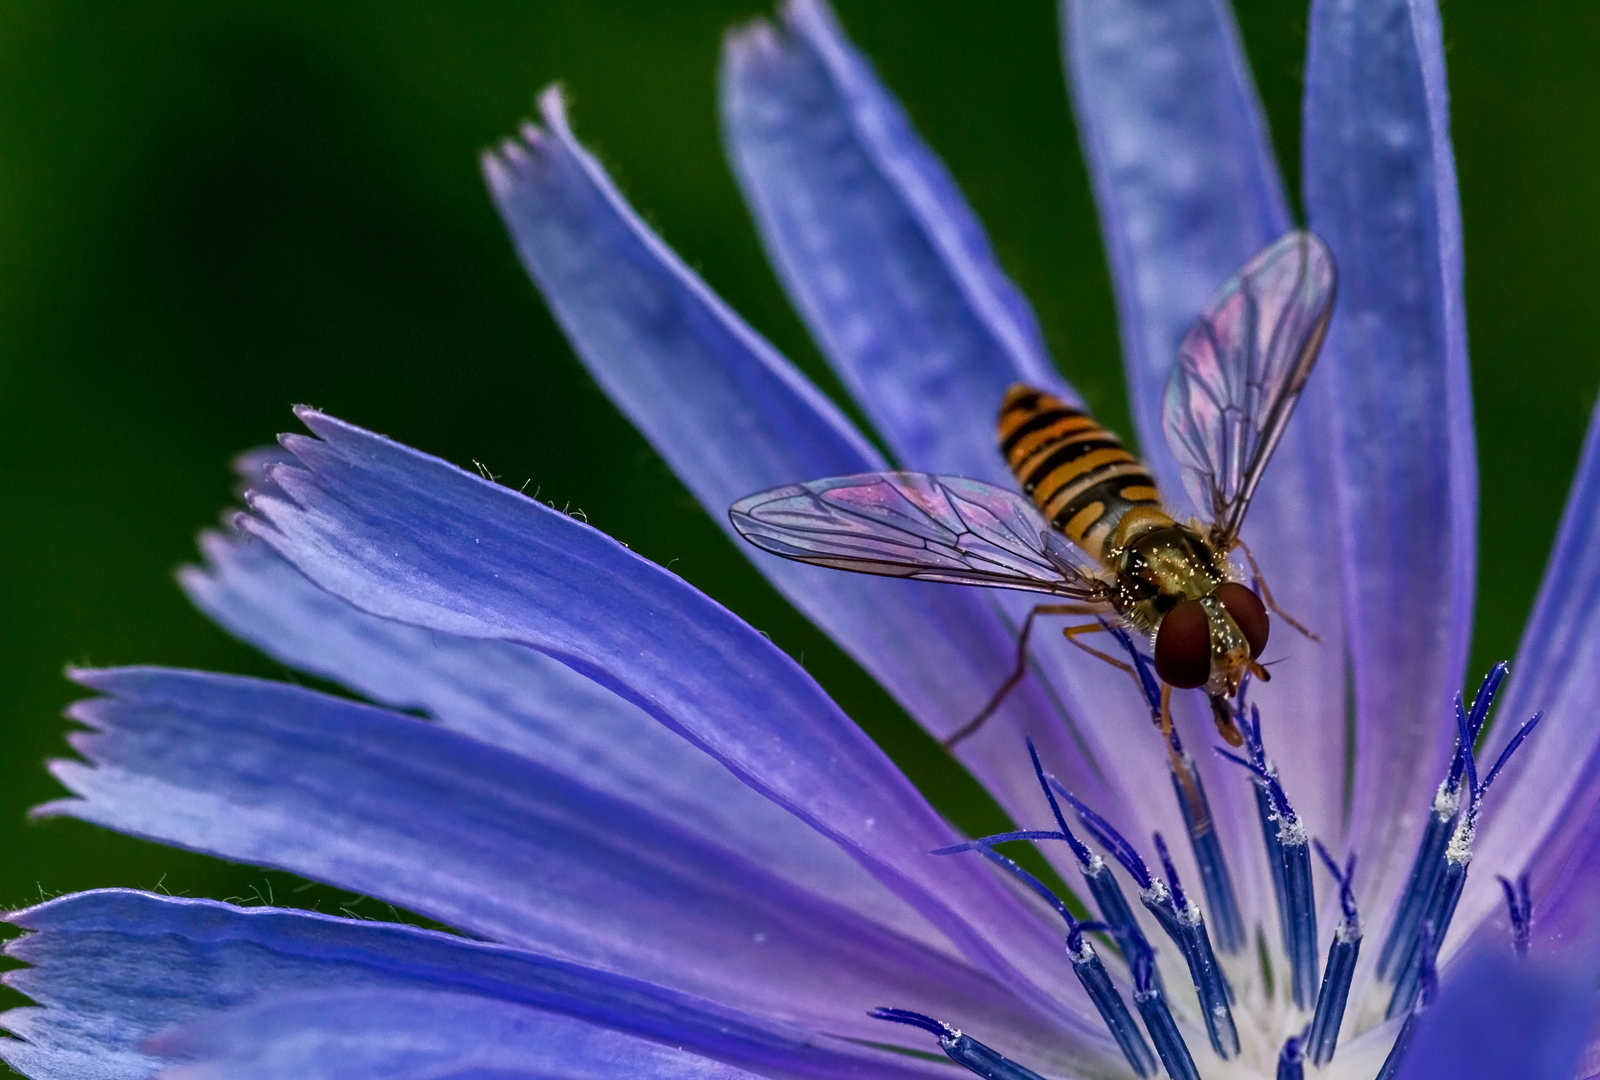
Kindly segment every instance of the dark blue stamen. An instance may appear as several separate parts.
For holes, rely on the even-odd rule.
[[[1125,954],[1131,955],[1130,964],[1135,984],[1134,1000],[1156,1052],[1171,1080],[1199,1080],[1199,1075],[1191,1054],[1171,1014],[1159,982],[1155,977],[1153,951],[1142,937],[1130,938],[1123,942]]]
[[[1524,871],[1515,884],[1503,876],[1497,877],[1506,899],[1510,921],[1512,925],[1513,944],[1518,957],[1527,957],[1530,948],[1532,924],[1531,875]]]
[[[1189,902],[1182,888],[1175,866],[1172,861],[1169,850],[1160,832],[1154,832],[1153,837],[1159,860],[1163,867],[1173,898],[1175,906],[1179,911],[1187,909]]]
[[[1201,883],[1222,949],[1230,954],[1242,951],[1247,943],[1244,922],[1200,776],[1183,747],[1175,726],[1170,726],[1168,736],[1170,748],[1169,763],[1174,791],[1201,875]],[[1132,635],[1125,629],[1102,622],[1128,655],[1136,672],[1154,723],[1161,727],[1161,689],[1151,669],[1151,662],[1135,645]]]
[[[1494,665],[1481,683],[1468,711],[1458,693],[1455,700],[1457,733],[1449,771],[1437,791],[1407,882],[1375,968],[1379,978],[1395,978],[1403,974],[1402,963],[1414,955],[1420,922],[1443,869],[1445,850],[1457,828],[1462,801],[1461,782],[1470,769],[1475,774],[1472,749],[1489,713],[1493,701],[1509,669],[1503,661]]]
[[[977,850],[992,862],[1008,872],[1038,895],[1062,917],[1067,926],[1067,949],[1076,974],[1135,1073],[1142,1077],[1154,1076],[1155,1061],[1128,1009],[1093,947],[1084,937],[1085,933],[1112,929],[1106,925],[1078,921],[1063,900],[1041,881],[1018,863],[980,841],[946,850]]]
[[[1457,710],[1458,758],[1462,759],[1465,806],[1459,814],[1422,916],[1431,926],[1435,943],[1441,943],[1447,933],[1464,886],[1484,797],[1515,751],[1542,721],[1543,713],[1537,713],[1521,726],[1480,783],[1474,758],[1472,716]],[[1427,959],[1419,940],[1408,953],[1396,979],[1396,985],[1386,1015],[1393,1018],[1409,1011],[1417,999],[1423,974],[1422,966]]]
[[[1342,917],[1331,944],[1313,1018],[1307,1034],[1308,1055],[1318,1067],[1327,1064],[1333,1057],[1361,945],[1362,931],[1353,892],[1353,874],[1356,858],[1353,852],[1342,870],[1320,841],[1315,841],[1316,850],[1338,885]]]
[[[1431,1003],[1437,991],[1437,975],[1434,959],[1435,955],[1433,925],[1425,919],[1418,930],[1422,960],[1419,982],[1419,993],[1398,1034],[1375,1080],[1393,1080],[1409,1047],[1417,1018]]]
[[[1154,880],[1142,858],[1132,846],[1111,825],[1075,796],[1068,791],[1053,777],[1048,777],[1049,785],[1075,809],[1085,830],[1122,865],[1143,891],[1149,889]]]
[[[1443,866],[1423,916],[1422,925],[1428,932],[1419,932],[1416,945],[1398,979],[1385,1018],[1390,1019],[1410,1012],[1423,995],[1436,954],[1436,948],[1447,932],[1463,890],[1470,858],[1460,861],[1451,858],[1448,849]]]
[[[1468,750],[1475,745],[1497,692],[1508,673],[1508,665],[1503,661],[1495,664],[1484,678],[1475,694],[1470,712],[1464,712],[1462,697],[1458,693],[1455,700],[1458,717],[1458,726],[1465,734],[1464,740],[1459,733],[1456,751],[1446,783],[1451,788],[1457,787],[1462,777],[1463,768],[1471,768],[1470,754],[1462,758],[1463,741]]]
[[[1201,778],[1188,754],[1179,754],[1171,777],[1174,790],[1201,876],[1201,882],[1209,910],[1216,925],[1218,942],[1225,953],[1239,953],[1247,945],[1244,923]],[[1182,777],[1176,772],[1177,767],[1183,770]]]
[[[1269,785],[1277,783],[1276,769],[1266,757],[1261,737],[1259,710],[1250,705],[1247,717],[1242,692],[1235,710],[1235,720],[1243,734],[1254,763],[1259,769],[1252,769],[1256,807],[1276,899],[1281,943],[1286,956],[1291,953],[1287,897],[1283,858],[1276,813]]]
[[[1277,1080],[1304,1080],[1304,1048],[1306,1037],[1303,1032],[1301,1035],[1291,1036],[1286,1040],[1280,1054],[1276,1076]]]
[[[998,844],[1015,841],[1052,839],[1057,840],[1065,840],[1065,836],[1053,830],[1017,830],[1009,832],[997,834],[934,850],[929,853],[941,856],[991,847]]]
[[[1095,858],[1087,847],[1077,838],[1068,825],[1058,803],[1031,737],[1027,737],[1025,741],[1037,779],[1060,831],[1072,849],[1079,862],[1080,867],[1086,874]]]
[[[1154,882],[1140,898],[1179,947],[1187,963],[1214,1050],[1226,1060],[1239,1053],[1238,1033],[1229,1009],[1233,995],[1215,955],[1201,911],[1184,893],[1163,838],[1157,832],[1153,839],[1169,882]]]
[[[1084,933],[1110,929],[1102,924],[1079,922],[1056,894],[1022,866],[1000,853],[988,848],[981,848],[982,853],[993,862],[1009,872],[1046,901],[1061,915],[1068,927],[1067,949],[1076,974],[1132,1068],[1141,1077],[1154,1076],[1155,1061],[1128,1009],[1091,944],[1084,939]]]
[[[1280,912],[1283,927],[1286,931],[1286,950],[1290,962],[1292,996],[1296,1006],[1303,1009],[1313,1009],[1318,988],[1316,910],[1312,877],[1309,839],[1275,774],[1268,767],[1260,741],[1259,716],[1255,715],[1252,723],[1244,728],[1251,757],[1247,759],[1217,747],[1217,755],[1248,770],[1268,795],[1277,834],[1279,859],[1283,870],[1283,906]]]
[[[1076,836],[1066,822],[1052,785],[1060,785],[1045,772],[1031,738],[1026,740],[1035,773],[1063,838],[1073,850],[1086,883],[1104,922],[1114,930],[1142,937],[1142,933],[1118,882],[1101,857],[1093,853]],[[1120,935],[1117,948],[1121,952]]]
[[[937,1037],[942,1050],[950,1059],[987,1080],[1044,1080],[1038,1074],[1006,1058],[987,1046],[965,1035],[954,1027],[910,1010],[881,1007],[871,1011],[870,1015],[875,1018],[921,1028]]]
[[[1376,965],[1376,973],[1381,978],[1391,978],[1414,947],[1422,916],[1444,865],[1444,852],[1457,823],[1460,803],[1459,788],[1451,789],[1441,785],[1431,810],[1398,908]]]

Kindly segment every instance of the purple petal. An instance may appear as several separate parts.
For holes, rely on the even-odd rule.
[[[1556,967],[1518,960],[1507,945],[1499,951],[1482,952],[1453,967],[1441,987],[1439,997],[1419,1019],[1412,1042],[1398,1072],[1396,1080],[1503,1080],[1567,1080],[1573,1076],[1595,1019],[1594,974],[1573,964]]]
[[[883,468],[884,462],[828,401],[700,282],[637,218],[594,160],[572,138],[558,93],[540,98],[547,129],[525,128],[523,138],[484,160],[488,183],[525,263],[589,370],[727,532],[726,508],[741,496],[781,484]],[[930,733],[947,736],[976,714],[1014,666],[1014,636],[990,599],[980,593],[826,572],[763,555],[739,540],[738,547],[798,607],[880,682]],[[995,736],[963,745],[962,758],[1015,813],[1032,789],[1032,780],[1018,764],[1024,731],[1061,762],[1075,784],[1106,803],[1114,800],[1101,774],[1077,751],[1057,705],[1031,681],[1012,695],[993,725]]]
[[[1163,432],[1162,413],[1167,380],[1182,340],[1214,292],[1256,253],[1291,227],[1264,120],[1229,8],[1220,0],[1068,0],[1063,3],[1064,43],[1074,110],[1098,205],[1116,292],[1131,404],[1143,453],[1176,511],[1184,498],[1180,474]],[[1323,637],[1316,645],[1279,621],[1266,652],[1276,680],[1251,691],[1262,708],[1268,742],[1299,813],[1318,834],[1333,842],[1345,818],[1344,763],[1345,664],[1336,524],[1331,505],[1331,457],[1325,427],[1327,377],[1314,373],[1252,505],[1243,533],[1281,607]],[[1244,824],[1231,850],[1252,852],[1260,843]],[[1215,800],[1239,787],[1236,776],[1225,774],[1210,789]]]
[[[289,666],[338,682],[373,700],[400,709],[422,709],[445,726],[526,757],[572,781],[651,812],[675,826],[748,857],[771,872],[912,936],[931,935],[932,929],[830,841],[735,778],[722,765],[639,709],[557,661],[519,645],[445,634],[371,616],[313,585],[263,542],[213,533],[201,537],[208,567],[186,569],[179,578],[192,601],[225,628]]]
[[[774,877],[749,858],[681,831],[643,810],[507,753],[423,721],[290,686],[234,677],[154,669],[79,672],[78,681],[112,696],[76,703],[69,715],[93,729],[70,740],[91,764],[56,762],[53,771],[79,798],[46,805],[40,813],[67,814],[130,833],[238,861],[277,867],[403,906],[479,937],[575,960],[762,1013],[868,1039],[879,1033],[867,1013],[880,1001],[928,995],[918,1007],[949,1015],[1026,1013],[970,968]]]
[[[1073,397],[1052,367],[1030,306],[997,264],[983,229],[943,165],[915,133],[905,113],[843,33],[823,0],[792,0],[783,9],[781,26],[758,22],[726,39],[721,80],[723,125],[730,158],[782,282],[836,371],[905,467],[1011,483],[994,435],[997,410],[1006,387],[1020,380]]]
[[[356,1080],[488,1075],[505,1080],[610,1080],[623,1076],[646,1076],[663,1080],[754,1080],[755,1073],[580,1021],[501,1001],[467,994],[388,989],[292,994],[214,1016],[151,1040],[151,1052],[189,1062],[162,1070],[158,1080]]]
[[[266,908],[242,909],[211,901],[159,897],[124,889],[73,894],[7,917],[32,933],[8,944],[6,954],[34,966],[5,973],[4,982],[40,1005],[4,1013],[3,1025],[26,1041],[0,1040],[0,1058],[39,1080],[145,1079],[162,1061],[140,1051],[145,1040],[174,1026],[275,994],[324,990],[377,989],[449,990],[556,1012],[776,1076],[845,1074],[860,1068],[871,1078],[926,1074],[914,1062],[597,969],[413,927]]]
[[[1373,912],[1387,912],[1403,877],[1454,733],[1450,701],[1462,682],[1469,641],[1476,555],[1477,493],[1461,278],[1461,236],[1438,14],[1429,0],[1317,0],[1312,9],[1306,80],[1304,140],[1306,205],[1311,227],[1330,245],[1340,271],[1339,300],[1329,333],[1325,366],[1333,377],[1336,467],[1359,761],[1354,771],[1352,844],[1361,853]]]
[[[1215,0],[1067,0],[1063,5],[1064,43],[1074,110],[1099,210],[1109,260],[1115,280],[1127,375],[1138,437],[1146,458],[1170,494],[1183,490],[1164,438],[1161,413],[1166,383],[1181,340],[1213,292],[1253,254],[1290,228],[1285,199],[1267,138],[1266,128],[1229,8]]]
[[[513,641],[551,655],[617,693],[709,752],[747,783],[839,843],[849,854],[946,934],[958,949],[1024,998],[1049,1011],[1063,1008],[1055,999],[1079,1000],[1053,960],[1054,936],[974,861],[934,860],[924,853],[951,843],[954,834],[876,746],[840,712],[804,671],[757,632],[688,585],[587,526],[512,491],[307,409],[301,416],[323,441],[294,437],[285,441],[305,467],[272,472],[286,498],[254,496],[245,527],[268,542],[312,581],[372,614],[464,636]]]
[[[1508,875],[1532,869],[1536,888],[1543,891],[1558,874],[1576,875],[1569,887],[1551,892],[1580,907],[1592,923],[1593,888],[1600,885],[1600,853],[1581,854],[1593,845],[1596,806],[1600,804],[1600,727],[1594,723],[1594,704],[1600,697],[1600,413],[1594,414],[1544,579],[1480,760],[1497,758],[1521,722],[1540,709],[1547,714],[1536,734],[1518,750],[1490,798],[1477,846],[1478,860]],[[1456,924],[1470,927],[1501,909],[1490,882],[1471,881],[1458,909]],[[1545,898],[1538,897],[1535,906],[1543,934]]]

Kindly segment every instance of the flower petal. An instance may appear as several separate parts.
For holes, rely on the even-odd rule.
[[[1052,366],[1030,306],[998,265],[980,224],[941,162],[917,136],[904,112],[845,36],[823,0],[791,0],[783,9],[781,26],[759,21],[727,38],[720,77],[723,125],[730,158],[779,276],[834,368],[904,466],[1011,483],[996,443],[995,418],[1004,390],[1017,380],[1073,396]]]
[[[729,535],[726,507],[745,494],[780,484],[884,468],[881,458],[805,378],[723,304],[642,223],[568,129],[560,96],[552,90],[540,98],[547,129],[525,128],[521,142],[507,145],[483,163],[490,188],[526,265],[586,366]],[[976,715],[1014,666],[1014,635],[989,598],[975,591],[833,573],[767,556],[740,540],[737,547],[800,609],[882,684],[928,731],[942,738]],[[964,744],[961,757],[1005,804],[1018,809],[1034,783],[1023,767],[1020,732],[1031,734],[1087,796],[1115,806],[1111,788],[1074,745],[1070,721],[1032,680],[1011,695],[993,727],[997,736]]]
[[[281,868],[400,905],[480,937],[589,964],[762,1013],[865,1039],[880,1033],[867,1014],[882,1000],[924,998],[913,1007],[958,1016],[986,1013],[993,1022],[1026,1010],[960,962],[855,916],[821,894],[802,892],[735,852],[676,829],[648,812],[499,750],[426,722],[291,686],[242,678],[157,669],[78,672],[79,682],[112,696],[76,703],[69,715],[93,729],[71,741],[91,764],[56,762],[53,771],[79,798],[46,805],[40,813],[73,815],[118,830],[239,861]]]
[[[845,717],[803,670],[758,633],[711,600],[588,526],[493,483],[313,411],[300,413],[321,441],[292,436],[284,442],[303,464],[271,473],[284,496],[252,495],[255,516],[241,520],[315,583],[372,614],[464,636],[514,641],[553,656],[622,696],[713,755],[740,778],[829,837],[942,931],[963,954],[1047,1013],[1081,999],[1053,961],[1055,937],[975,861],[929,859],[925,852],[949,844],[955,835],[875,745]]]
[[[1600,410],[1595,411],[1543,582],[1480,760],[1494,761],[1520,725],[1536,711],[1546,712],[1539,730],[1517,752],[1490,798],[1477,844],[1477,860],[1508,876],[1531,868],[1536,889],[1542,894],[1559,874],[1574,875],[1562,901],[1591,911],[1600,876],[1600,852],[1582,854],[1592,843],[1600,799],[1600,727],[1594,723],[1594,703],[1600,696]],[[1495,881],[1470,880],[1456,914],[1456,924],[1468,929],[1502,908]],[[1536,910],[1548,901],[1538,896]]]
[[[1165,387],[1181,341],[1212,294],[1252,256],[1291,227],[1286,201],[1236,27],[1225,0],[1063,0],[1064,45],[1072,99],[1116,288],[1127,379],[1141,449],[1176,513],[1186,501],[1178,469],[1163,433]],[[1253,686],[1251,695],[1262,708],[1268,743],[1299,815],[1325,840],[1336,844],[1345,818],[1345,669],[1336,523],[1331,507],[1331,456],[1325,424],[1327,376],[1317,372],[1262,481],[1243,532],[1279,605],[1323,637],[1316,645],[1279,623],[1267,651],[1277,681]],[[1252,805],[1223,817],[1234,824],[1224,840],[1236,859],[1259,848]],[[1231,772],[1209,786],[1214,800],[1252,799]],[[1260,902],[1271,903],[1264,862],[1250,857],[1251,886]]]
[[[609,1080],[621,1076],[646,1076],[663,1080],[754,1080],[755,1073],[566,1017],[480,996],[401,989],[292,994],[217,1015],[155,1038],[147,1045],[152,1053],[189,1062],[162,1070],[158,1080],[365,1080],[436,1080],[441,1077],[490,1075],[505,1080]]]
[[[369,698],[398,709],[422,709],[443,725],[530,759],[565,778],[645,810],[716,845],[736,851],[770,871],[911,936],[943,942],[932,929],[830,841],[732,776],[722,765],[630,703],[555,660],[516,644],[455,636],[374,617],[317,588],[263,542],[210,532],[200,539],[208,566],[183,570],[179,580],[196,605],[230,631],[287,665],[340,683]]]
[[[1519,961],[1505,945],[1499,951],[1481,952],[1452,968],[1441,987],[1439,997],[1419,1019],[1409,1048],[1397,1074],[1397,1080],[1433,1080],[1442,1076],[1457,1080],[1567,1080],[1573,1075],[1595,1020],[1594,975],[1571,964],[1558,967]]]
[[[48,1080],[146,1078],[163,1062],[140,1051],[146,1039],[173,1026],[277,993],[382,988],[455,991],[557,1012],[773,1075],[795,1076],[863,1069],[869,1077],[926,1075],[916,1062],[592,968],[413,927],[267,908],[243,909],[212,901],[160,897],[128,890],[105,890],[66,896],[6,917],[32,933],[7,944],[7,955],[34,966],[5,973],[4,982],[40,1004],[4,1013],[3,1025],[26,1041],[0,1040],[0,1057],[28,1076]]]
[[[1356,721],[1352,846],[1361,853],[1372,912],[1387,912],[1402,881],[1455,731],[1450,699],[1461,686],[1469,643],[1476,555],[1477,494],[1462,289],[1461,236],[1438,13],[1431,0],[1316,0],[1312,7],[1306,78],[1304,141],[1306,206],[1310,224],[1329,245],[1340,269],[1339,299],[1326,346],[1333,383],[1337,483]]]

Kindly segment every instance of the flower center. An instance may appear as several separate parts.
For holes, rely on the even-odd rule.
[[[1056,828],[1008,832],[941,849],[936,856],[976,851],[1043,899],[1067,924],[1066,957],[1134,1074],[1153,1078],[1161,1068],[1173,1080],[1200,1080],[1188,1034],[1203,1027],[1211,1054],[1229,1065],[1226,1075],[1301,1080],[1307,1061],[1321,1068],[1333,1063],[1361,950],[1363,930],[1353,888],[1357,854],[1350,852],[1342,865],[1299,820],[1262,741],[1260,715],[1240,693],[1235,715],[1246,754],[1216,748],[1218,755],[1241,767],[1254,785],[1262,838],[1271,872],[1285,972],[1278,971],[1262,931],[1251,950],[1200,776],[1169,725],[1166,730],[1174,791],[1198,868],[1211,927],[1198,901],[1185,891],[1165,840],[1159,832],[1152,837],[1164,877],[1156,876],[1132,842],[1046,771],[1030,739],[1027,751]],[[1512,755],[1543,718],[1538,713],[1524,724],[1480,780],[1473,747],[1508,668],[1502,662],[1489,671],[1468,709],[1457,694],[1455,750],[1431,807],[1410,873],[1374,966],[1375,979],[1350,1019],[1357,1031],[1395,1020],[1396,1039],[1376,1078],[1388,1080],[1404,1055],[1415,1018],[1430,1004],[1436,982],[1435,962],[1464,887],[1485,795]],[[1082,922],[1049,886],[995,848],[1003,843],[1059,841],[1069,845],[1100,920]],[[1036,1074],[942,1020],[895,1008],[880,1008],[872,1015],[933,1033],[950,1059],[983,1076],[1004,1080],[1038,1080]],[[1341,915],[1321,964],[1311,854],[1314,847],[1338,889]],[[1124,870],[1161,933],[1160,951],[1147,937],[1110,865],[1077,836],[1063,812],[1062,801],[1071,806],[1082,830]],[[1533,921],[1528,877],[1503,879],[1517,953],[1526,954]],[[1132,1011],[1090,938],[1098,933],[1131,991]],[[1141,679],[1154,717],[1160,714],[1159,692],[1153,677]],[[1149,663],[1124,634],[1121,640],[1142,677]]]

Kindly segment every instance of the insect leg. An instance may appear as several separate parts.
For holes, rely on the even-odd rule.
[[[1320,643],[1320,636],[1303,625],[1278,606],[1251,551],[1242,539],[1235,538],[1235,543],[1244,553],[1249,564],[1256,584],[1266,605],[1270,610],[1311,641]]]
[[[979,713],[955,732],[941,740],[941,745],[948,750],[977,731],[998,708],[1010,691],[1019,683],[1026,673],[1028,645],[1035,617],[1039,615],[1067,615],[1099,613],[1100,607],[1075,604],[1041,604],[1033,607],[1025,618],[1018,638],[1015,663],[1012,671]],[[1113,659],[1097,653],[1111,662],[1127,668]],[[1100,629],[1097,624],[1090,628]]]

